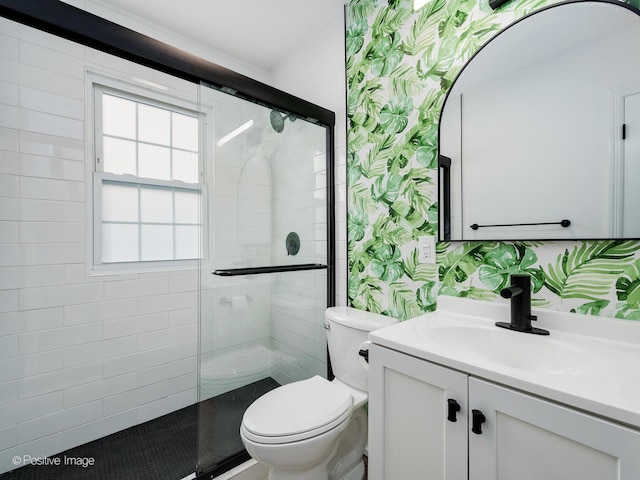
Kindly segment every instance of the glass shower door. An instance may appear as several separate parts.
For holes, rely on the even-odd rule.
[[[207,219],[203,237],[204,256],[200,272],[199,423],[198,473],[221,471],[248,459],[239,435],[240,422],[245,409],[259,396],[280,385],[318,375],[327,376],[327,356],[323,320],[325,308],[332,303],[331,264],[327,229],[332,193],[327,188],[327,163],[331,133],[329,128],[278,110],[253,103],[201,84],[200,104],[203,115],[203,139],[210,139],[204,146],[203,217]]]

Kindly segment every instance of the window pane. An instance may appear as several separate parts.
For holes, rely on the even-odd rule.
[[[102,224],[102,263],[138,261],[138,244],[139,240],[138,235],[138,226],[125,224]]]
[[[138,140],[165,145],[170,145],[170,112],[164,109],[143,104],[139,104],[138,117]]]
[[[113,184],[104,182],[102,186],[102,221],[132,222],[138,222],[138,187],[125,185]]]
[[[176,226],[175,232],[176,250],[176,259],[195,259],[200,257],[199,252],[199,226]]]
[[[98,85],[98,98],[102,100],[102,120],[96,122],[97,145],[101,147],[97,164],[98,179],[102,180],[96,189],[97,225],[103,237],[96,239],[102,263],[114,263],[152,261],[169,261],[178,259],[196,259],[200,257],[201,192],[182,188],[185,183],[196,184],[200,183],[199,128],[198,114],[158,103],[154,99],[134,98],[127,93],[105,92]],[[115,177],[107,174],[126,175],[131,177]]]
[[[162,260],[173,260],[173,227],[160,225],[141,225],[141,260],[145,261]]]
[[[173,201],[172,197],[173,193],[170,189],[149,188],[141,187],[140,193],[141,201],[141,221],[153,223],[173,223]]]
[[[173,147],[195,151],[198,151],[198,122],[197,118],[173,112],[172,115],[173,122],[172,129],[172,143]]]
[[[173,150],[173,180],[179,180],[188,183],[198,183],[199,179],[198,154],[196,153],[186,152],[182,150]]]
[[[103,133],[111,135],[134,139],[136,138],[136,113],[135,102],[107,94],[102,94],[103,104]]]
[[[136,175],[136,161],[135,142],[117,139],[105,136],[103,139],[103,171],[118,174],[127,174]]]
[[[195,192],[175,191],[175,223],[188,223],[199,224],[199,206],[200,197],[199,193]]]
[[[173,180],[179,180],[188,183],[198,183],[199,180],[198,175],[199,171],[198,164],[198,154],[179,150],[173,150],[173,157],[172,170]]]
[[[167,180],[171,180],[170,152],[169,148],[156,146],[145,144],[139,144],[138,149],[139,161],[138,176],[142,177]]]

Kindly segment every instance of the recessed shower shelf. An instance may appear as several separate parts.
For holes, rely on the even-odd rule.
[[[230,276],[251,275],[269,273],[277,273],[297,271],[327,269],[329,266],[322,264],[295,264],[293,265],[267,266],[263,267],[238,268],[214,270],[213,275],[222,276]]]

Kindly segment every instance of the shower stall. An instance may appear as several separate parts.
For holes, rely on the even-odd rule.
[[[253,400],[277,386],[318,375],[330,375],[323,323],[324,309],[334,304],[334,113],[59,1],[0,0],[0,233],[0,479],[64,480],[213,478],[249,460],[239,438],[242,413]]]

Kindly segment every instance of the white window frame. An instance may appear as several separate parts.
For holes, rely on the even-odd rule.
[[[213,108],[199,106],[196,100],[183,93],[175,92],[168,93],[149,87],[139,85],[129,81],[87,71],[87,100],[86,117],[88,146],[87,178],[93,179],[87,183],[87,211],[88,215],[87,242],[87,265],[89,274],[141,273],[146,272],[194,269],[202,264],[209,265],[211,257],[208,238],[212,238],[210,230],[212,223],[211,215],[213,210],[209,202],[207,185],[212,183],[211,173],[205,171],[203,159],[205,150],[210,151],[213,140],[212,120],[213,116]],[[132,186],[141,185],[153,188],[183,191],[197,191],[201,193],[200,226],[201,230],[199,246],[200,258],[172,260],[118,262],[102,263],[102,185],[106,182]],[[197,116],[199,121],[198,160],[198,175],[199,183],[191,183],[144,178],[135,175],[117,174],[102,171],[102,102],[101,98],[103,93],[114,94],[123,98],[178,112]],[[155,83],[144,81],[150,85]]]

